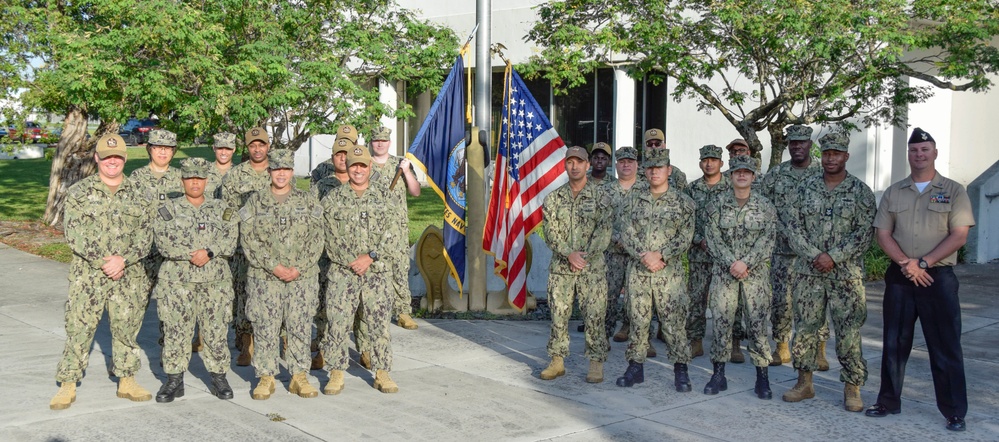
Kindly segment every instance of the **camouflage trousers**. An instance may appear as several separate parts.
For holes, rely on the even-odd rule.
[[[792,305],[793,294],[792,281],[797,275],[790,270],[795,264],[796,256],[789,255],[773,254],[770,273],[773,297],[771,310],[772,336],[775,342],[790,342],[792,335],[792,328],[794,320]],[[828,325],[824,324],[819,330],[819,341],[827,341],[830,335]]]
[[[360,302],[354,315],[353,328],[353,332],[356,350],[359,352],[372,352],[369,326],[368,321],[364,314],[364,307]]]
[[[836,353],[841,366],[840,381],[862,386],[868,377],[867,364],[862,354],[861,337],[861,328],[866,320],[867,314],[864,283],[861,279],[839,280],[809,275],[797,275],[792,284],[795,295],[794,304],[794,320],[797,331],[792,344],[793,364],[795,368],[808,371],[816,371],[817,343],[820,339],[819,330],[826,326],[826,310],[830,311],[836,334]]]
[[[326,310],[326,294],[329,282],[328,277],[328,272],[331,262],[324,253],[319,262],[319,270],[320,268],[319,278],[318,307],[314,317],[315,333],[315,337],[313,341],[321,344],[325,338],[325,335],[328,328],[328,318]]]
[[[568,322],[571,315],[574,298],[578,298],[580,309],[584,319],[585,329],[585,356],[591,360],[602,362],[606,361],[609,345],[605,330],[605,321],[607,297],[605,291],[601,288],[606,287],[606,274],[582,271],[577,274],[550,274],[548,284],[548,296],[552,317],[550,337],[547,346],[547,351],[550,357],[560,356],[564,358],[569,356]]]
[[[117,377],[131,377],[141,368],[140,349],[137,338],[148,303],[148,283],[142,265],[131,265],[126,267],[124,277],[115,282],[107,278],[100,269],[90,269],[89,264],[73,262],[70,272],[69,294],[65,309],[65,324],[66,340],[62,358],[58,365],[56,377],[57,382],[80,382],[88,365],[91,348],[96,329],[106,308],[108,313],[111,335],[112,365],[111,370]]]
[[[392,258],[390,274],[392,290],[395,296],[393,300],[393,316],[397,316],[403,314],[412,315],[412,294],[409,285],[409,276],[410,264],[409,255],[401,257]]]
[[[607,296],[606,316],[605,320],[607,336],[614,335],[616,325],[619,319],[625,324],[630,324],[627,312],[627,296],[625,293],[624,302],[619,302],[626,283],[627,275],[627,267],[630,257],[624,254],[605,252],[604,255],[607,269],[606,273],[607,285],[608,289]]]
[[[767,325],[769,318],[772,298],[768,275],[751,272],[748,277],[740,281],[728,274],[726,266],[724,274],[720,274],[716,264],[711,280],[709,306],[712,313],[714,334],[711,350],[711,361],[716,362],[728,362],[731,356],[734,323],[739,320],[737,311],[741,305],[743,309],[742,321],[745,321],[750,359],[756,367],[767,367],[771,361],[771,349],[768,337]]]
[[[686,325],[688,314],[689,300],[686,290],[686,280],[683,267],[678,264],[673,264],[653,274],[631,268],[628,275],[629,303],[629,314],[631,321],[629,336],[630,341],[625,354],[627,360],[644,364],[649,343],[650,324],[654,308],[658,311],[660,324],[665,338],[669,358],[672,363],[688,363],[691,359],[690,347],[687,340]],[[633,267],[642,264],[633,262]]]
[[[151,254],[141,259],[140,262],[146,277],[145,277],[147,285],[145,290],[148,297],[154,300],[155,289],[158,279],[159,270],[164,260],[161,254],[157,251],[153,251]]]
[[[276,375],[279,371],[278,359],[280,352],[282,324],[286,333],[287,345],[285,360],[288,370],[292,375],[309,370],[311,363],[311,353],[309,347],[312,334],[312,319],[318,306],[318,278],[300,278],[289,283],[278,280],[267,280],[248,277],[246,285],[247,292],[246,317],[253,325],[255,350],[252,361],[257,377]]]
[[[390,371],[392,363],[392,351],[389,324],[391,320],[393,297],[389,272],[377,273],[369,270],[360,276],[356,275],[349,268],[334,264],[331,268],[326,300],[329,319],[329,327],[323,345],[323,353],[325,357],[327,370],[346,370],[349,366],[349,334],[358,318],[358,309],[362,310],[366,326],[361,326],[366,334],[364,340],[366,346],[370,346],[372,369]],[[358,352],[362,348],[359,343]]]
[[[708,296],[708,290],[710,286],[712,265],[710,262],[689,262],[689,273],[687,287],[687,291],[689,298],[689,303],[686,327],[687,338],[691,340],[703,339],[706,331],[706,312]]]
[[[188,369],[192,351],[191,343],[194,332],[195,325],[199,326],[204,347],[200,354],[207,370],[212,373],[227,373],[232,358],[228,347],[228,325],[232,318],[231,306],[234,298],[231,282],[227,280],[204,283],[185,283],[160,280],[157,297],[159,319],[164,326],[165,337],[162,356],[164,371],[168,374],[179,374]]]
[[[241,334],[253,334],[253,326],[246,314],[247,293],[247,276],[249,268],[248,262],[245,256],[241,251],[237,251],[230,259],[229,262],[233,280],[233,290],[235,294],[233,306],[233,326],[236,333],[237,337]]]

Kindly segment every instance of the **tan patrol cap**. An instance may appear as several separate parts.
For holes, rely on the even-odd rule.
[[[346,153],[350,151],[355,145],[355,143],[346,138],[339,138],[334,142],[333,151],[333,155],[342,152]]]
[[[125,141],[118,134],[107,134],[99,139],[96,146],[96,153],[101,160],[111,156],[119,156],[127,159],[127,153]]]
[[[643,142],[647,142],[651,140],[655,140],[664,141],[664,135],[662,130],[657,128],[653,128],[648,130],[644,134],[644,138]]]
[[[349,167],[355,164],[364,164],[370,167],[371,161],[371,156],[366,146],[360,145],[355,145],[353,148],[347,151],[346,165]]]
[[[245,140],[244,144],[248,145],[254,141],[261,141],[266,144],[269,144],[269,137],[266,130],[261,127],[254,127],[247,131],[245,135]]]
[[[344,124],[339,127],[336,134],[336,139],[348,139],[352,144],[356,144],[358,139],[358,132],[354,126],[348,124]]]
[[[726,145],[726,150],[730,152],[732,151],[734,145],[741,145],[751,149],[752,150],[751,146],[750,146],[746,140],[739,138],[732,140],[731,142]]]
[[[604,142],[598,142],[592,147],[591,154],[598,152],[596,151],[601,151],[605,153],[610,157],[612,156],[612,150],[609,144]]]

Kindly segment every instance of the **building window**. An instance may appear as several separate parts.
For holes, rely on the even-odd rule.
[[[662,80],[657,86],[647,75],[643,78],[636,81],[636,93],[635,110],[636,120],[634,136],[634,147],[643,146],[643,136],[645,131],[652,128],[666,130],[666,111],[669,98],[666,85],[665,74],[661,76]]]

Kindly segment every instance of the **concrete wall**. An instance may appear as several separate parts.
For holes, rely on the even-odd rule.
[[[966,247],[966,259],[973,263],[984,263],[999,260],[999,233],[996,228],[999,223],[999,160],[987,169],[967,187],[968,195],[971,200],[977,225],[970,230]]]

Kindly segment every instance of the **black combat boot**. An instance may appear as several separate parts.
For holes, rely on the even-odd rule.
[[[710,395],[718,394],[718,392],[727,390],[727,381],[725,377],[725,362],[713,362],[713,369],[714,371],[709,381],[704,388],[704,393]]]
[[[754,390],[758,398],[768,400],[772,399],[772,393],[769,382],[768,371],[768,367],[756,367],[756,382]]]
[[[644,382],[644,367],[642,363],[631,361],[629,361],[629,365],[623,376],[618,378],[616,382],[618,386],[625,387],[631,387],[635,384]]]
[[[225,373],[210,373],[213,393],[215,395],[220,399],[233,399],[233,391],[227,381]]]
[[[677,392],[690,392],[692,388],[688,373],[688,368],[687,364],[679,363],[674,364],[675,387]]]
[[[158,392],[155,398],[156,402],[165,403],[172,402],[175,398],[184,397],[184,382],[183,380],[184,372],[177,374],[167,374],[167,380]]]

